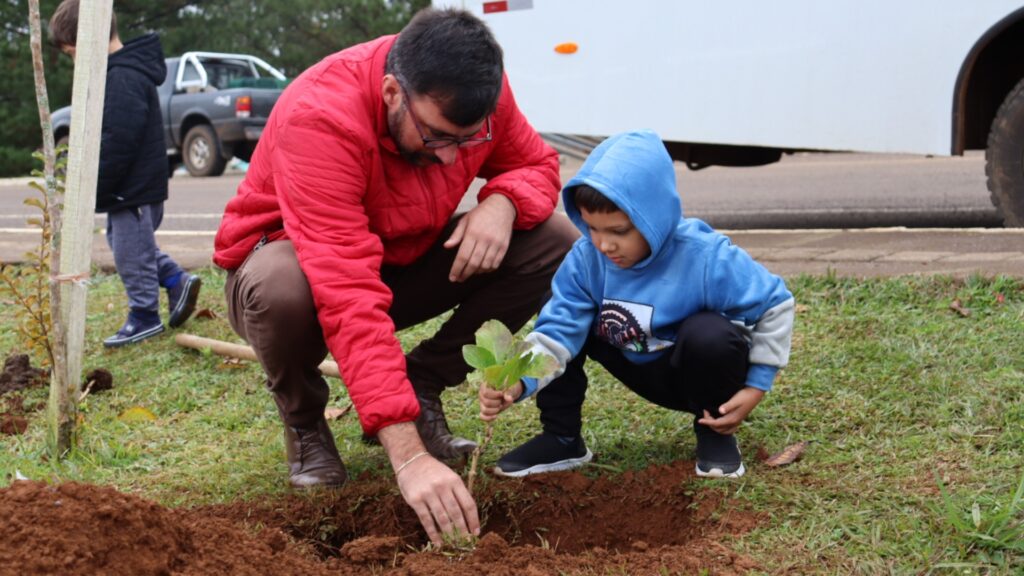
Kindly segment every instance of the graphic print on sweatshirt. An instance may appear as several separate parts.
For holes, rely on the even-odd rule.
[[[603,300],[601,309],[595,328],[596,333],[599,338],[620,349],[641,353],[653,352],[670,347],[675,343],[656,338],[652,333],[651,324],[654,310],[652,306],[619,300]]]

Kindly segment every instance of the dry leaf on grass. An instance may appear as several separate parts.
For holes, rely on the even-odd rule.
[[[769,457],[764,463],[767,467],[777,467],[791,464],[800,458],[810,443],[807,441],[801,441],[786,447],[780,452]]]
[[[963,317],[969,317],[971,314],[971,310],[963,306],[959,298],[952,300],[949,306],[950,309],[956,312]]]
[[[140,406],[134,406],[126,410],[118,416],[119,420],[126,423],[133,423],[151,421],[155,421],[157,418],[155,414],[147,408]]]
[[[217,313],[207,307],[196,312],[195,315],[196,318],[217,319],[218,317]]]
[[[350,404],[344,408],[331,407],[327,407],[324,412],[324,416],[326,420],[338,420],[344,416],[352,409],[353,405]]]

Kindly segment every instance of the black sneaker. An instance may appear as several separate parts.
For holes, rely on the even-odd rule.
[[[696,474],[701,477],[724,478],[740,478],[745,472],[741,456],[736,439],[733,435],[722,435],[715,432],[708,426],[699,424],[695,420],[694,427],[697,439],[697,451]]]
[[[579,467],[591,460],[593,456],[592,452],[586,447],[581,437],[567,439],[547,432],[543,432],[505,455],[498,462],[493,471],[496,475],[508,477],[521,477],[532,474],[567,470]]]
[[[166,330],[159,318],[159,314],[155,312],[141,312],[131,311],[125,323],[116,334],[103,340],[103,345],[108,348],[114,348],[136,343],[159,334]]]
[[[178,282],[174,287],[168,288],[168,303],[170,315],[168,323],[171,328],[175,328],[183,324],[194,312],[201,286],[201,278],[183,271]]]

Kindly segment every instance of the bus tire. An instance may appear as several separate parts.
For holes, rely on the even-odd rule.
[[[1005,227],[1024,227],[1024,78],[1010,92],[1000,107],[992,123],[988,138],[986,153],[986,167],[987,185],[991,195],[992,202],[1002,216]]]

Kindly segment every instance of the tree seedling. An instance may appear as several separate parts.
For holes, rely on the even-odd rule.
[[[529,352],[530,345],[523,341],[517,340],[506,326],[498,320],[488,320],[475,333],[476,345],[463,345],[463,357],[468,364],[475,369],[469,376],[471,383],[484,384],[493,389],[503,391],[517,383],[522,377],[542,378],[552,373],[557,367],[557,361],[551,356]],[[478,439],[477,446],[472,455],[467,485],[469,490],[472,490],[480,454],[484,451],[493,434],[493,422],[487,422],[482,437]]]

